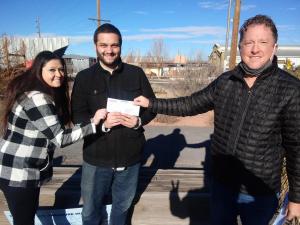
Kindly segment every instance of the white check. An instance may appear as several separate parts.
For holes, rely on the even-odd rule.
[[[139,116],[139,114],[140,106],[134,105],[133,101],[129,101],[112,98],[108,98],[107,101],[107,111],[110,112],[119,112],[135,116]]]

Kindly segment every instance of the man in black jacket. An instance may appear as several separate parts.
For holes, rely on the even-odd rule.
[[[212,160],[211,215],[213,225],[232,225],[237,224],[237,216],[240,215],[242,223],[248,225],[267,225],[273,216],[278,204],[278,196],[280,192],[280,186],[281,170],[284,156],[286,157],[289,186],[289,200],[286,221],[300,216],[300,81],[286,72],[278,68],[276,55],[278,34],[276,26],[268,16],[258,15],[245,21],[240,30],[239,48],[242,61],[232,70],[224,73],[204,89],[194,93],[190,96],[173,99],[148,99],[142,96],[135,99],[136,104],[150,108],[152,112],[173,115],[191,116],[214,109],[215,116],[211,150]]]
[[[97,225],[106,219],[102,213],[105,206],[105,198],[111,191],[112,199],[112,207],[109,224],[117,225],[121,225],[125,224],[126,215],[134,197],[136,190],[141,157],[143,146],[145,142],[144,130],[142,126],[148,123],[154,118],[156,114],[144,109],[140,110],[139,116],[121,113],[121,108],[119,113],[114,111],[108,113],[105,121],[98,128],[97,134],[84,139],[83,152],[83,161],[81,187],[83,202],[82,220],[84,225]],[[74,83],[72,95],[72,105],[73,123],[79,123],[88,120],[99,107],[106,108],[108,98],[131,101],[137,96],[142,95],[152,98],[154,94],[145,74],[141,68],[121,62],[121,50],[122,38],[119,30],[114,26],[110,24],[104,24],[97,28],[94,34],[94,41],[99,61],[89,68],[79,72]]]

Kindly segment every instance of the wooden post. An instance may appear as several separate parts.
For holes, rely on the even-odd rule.
[[[229,0],[227,15],[227,22],[226,37],[225,48],[224,55],[223,66],[224,67],[223,70],[227,69],[226,68],[226,64],[224,64],[225,60],[228,64],[230,62],[227,62],[228,50],[229,34],[230,27],[231,13],[231,4],[232,0]]]
[[[100,0],[97,0],[97,14],[98,28],[101,24],[100,11]]]
[[[233,23],[232,37],[231,42],[230,57],[229,68],[230,70],[234,68],[236,64],[237,47],[238,37],[238,32],[240,16],[240,10],[241,2],[240,0],[236,0],[235,5],[235,9]]]

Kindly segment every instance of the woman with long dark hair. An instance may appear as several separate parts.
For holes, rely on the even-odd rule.
[[[68,86],[66,74],[66,66],[63,59],[50,51],[43,51],[38,54],[34,60],[31,68],[19,76],[15,78],[9,83],[6,94],[7,105],[3,119],[2,130],[3,136],[0,140],[0,186],[6,198],[9,209],[13,217],[14,225],[34,225],[34,219],[39,201],[40,186],[45,182],[51,179],[53,172],[52,160],[55,148],[67,146],[86,136],[96,132],[96,127],[106,115],[106,109],[99,109],[90,120],[85,123],[75,125],[73,128],[66,129],[64,125],[69,125],[70,122]]]

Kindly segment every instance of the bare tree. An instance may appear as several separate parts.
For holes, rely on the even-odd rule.
[[[163,64],[166,60],[168,56],[167,49],[163,39],[155,39],[152,46],[151,53],[152,56],[154,61],[157,65],[159,73],[158,76],[163,76]]]
[[[197,49],[196,50],[192,50],[191,54],[190,52],[190,57],[188,58],[188,62],[193,63],[199,63],[203,62],[202,55],[202,54],[201,50]]]
[[[12,49],[11,45],[12,41],[13,40],[5,35],[2,35],[2,37],[0,40],[0,66],[1,70],[0,77],[4,77],[11,78],[18,74],[24,70],[25,58],[26,47],[23,41],[21,44],[18,48],[19,49]]]
[[[138,50],[130,50],[123,58],[124,61],[128,63],[134,64],[135,63],[139,63],[141,62],[141,58],[140,51]]]

